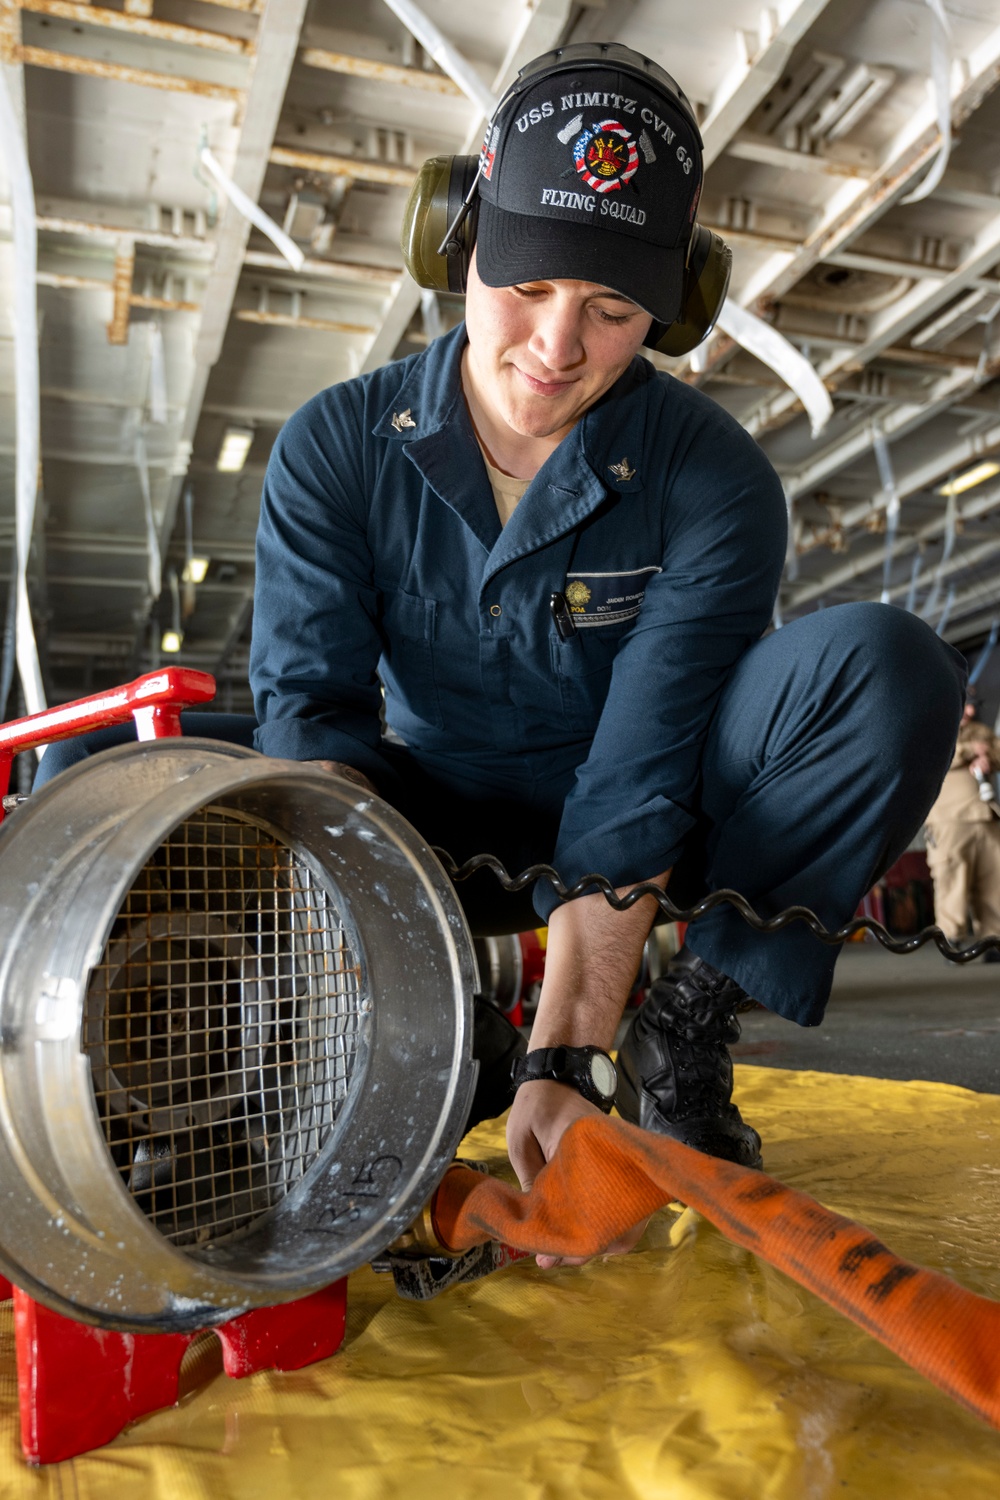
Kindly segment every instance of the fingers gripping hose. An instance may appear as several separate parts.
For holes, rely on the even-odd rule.
[[[1000,1304],[961,1288],[947,1277],[900,1259],[867,1229],[764,1174],[702,1154],[678,1142],[646,1132],[624,1122],[597,1116],[576,1121],[566,1132],[555,1155],[527,1193],[459,1165],[446,1172],[432,1202],[432,1223],[439,1242],[457,1252],[492,1239],[535,1253],[589,1257],[605,1250],[628,1228],[671,1200],[679,1199],[702,1214],[736,1244],[774,1265],[868,1332],[932,1382],[995,1427],[1000,1427]]]
[[[498,859],[488,854],[474,855],[459,866],[444,849],[433,849],[453,882],[463,881],[483,869],[490,869],[506,892],[518,893],[539,879],[547,881],[561,901],[568,901],[588,892],[600,892],[615,910],[626,911],[647,895],[654,897],[668,921],[690,923],[721,905],[729,903],[754,930],[766,934],[777,932],[797,921],[803,922],[820,942],[838,947],[861,931],[868,931],[890,952],[907,955],[932,941],[947,959],[960,964],[972,962],[991,949],[1000,949],[1000,935],[988,935],[963,948],[955,949],[938,926],[928,926],[912,936],[895,939],[883,925],[871,918],[855,918],[831,932],[814,912],[802,905],[787,908],[768,919],[761,918],[742,894],[730,888],[717,889],[688,909],[676,906],[665,891],[654,883],[641,883],[619,898],[611,882],[601,874],[587,874],[568,888],[551,866],[536,863],[512,878]]]

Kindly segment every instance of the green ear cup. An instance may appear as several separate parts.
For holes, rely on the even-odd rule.
[[[436,156],[424,162],[412,187],[403,217],[401,247],[406,270],[421,287],[442,292],[464,293],[469,260],[475,239],[476,203],[444,255],[437,253],[472,184],[478,169],[478,157]]]
[[[732,252],[721,237],[702,226],[696,226],[688,259],[683,307],[679,319],[665,329],[662,324],[654,324],[646,342],[660,353],[677,358],[691,351],[708,336],[715,323],[726,297],[732,268]]]

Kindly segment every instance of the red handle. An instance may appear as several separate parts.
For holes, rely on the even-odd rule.
[[[210,701],[215,695],[216,680],[209,674],[182,667],[170,667],[141,677],[128,684],[47,710],[0,726],[0,798],[7,793],[13,756],[20,751],[72,737],[80,733],[125,722],[134,718],[138,740],[180,735],[180,710],[185,707]]]

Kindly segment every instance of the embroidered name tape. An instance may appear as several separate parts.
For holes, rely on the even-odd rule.
[[[591,573],[575,572],[568,574],[564,594],[575,628],[615,624],[638,616],[650,577],[663,570],[658,566],[652,566],[626,572],[601,572]]]

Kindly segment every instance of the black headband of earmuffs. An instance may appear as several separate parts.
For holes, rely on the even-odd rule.
[[[478,222],[478,195],[482,156],[438,156],[425,161],[412,188],[402,224],[402,253],[407,270],[420,287],[441,292],[464,293]],[[694,222],[688,244],[680,314],[672,324],[653,323],[645,341],[648,346],[675,358],[690,351],[709,334],[726,297],[732,261],[731,251],[719,235]],[[495,121],[511,101],[543,77],[567,70],[578,72],[590,67],[615,68],[665,91],[700,140],[697,124],[689,101],[672,78],[654,62],[618,44],[578,44],[546,54],[525,66],[505,93],[493,115]]]

